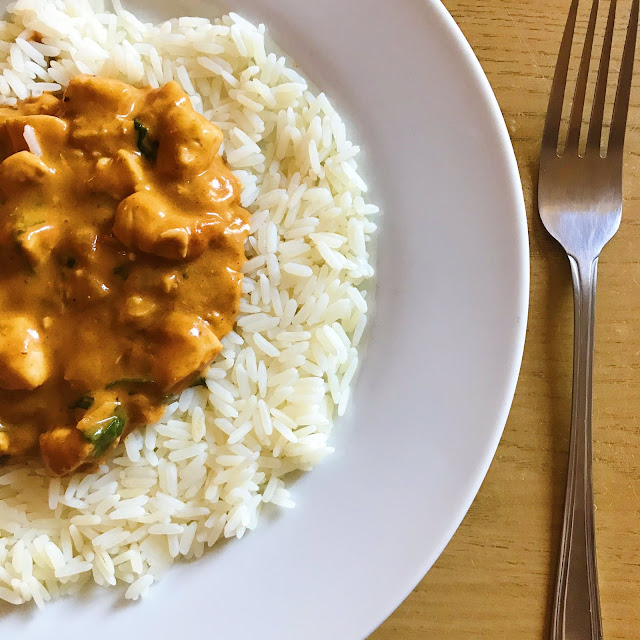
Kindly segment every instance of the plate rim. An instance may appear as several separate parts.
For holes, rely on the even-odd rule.
[[[505,190],[505,198],[510,204],[509,212],[516,232],[513,237],[516,247],[514,265],[520,272],[517,290],[518,298],[513,305],[517,310],[517,316],[511,324],[513,330],[509,335],[509,361],[504,360],[508,373],[495,399],[498,414],[492,427],[487,426],[487,434],[484,438],[473,467],[465,477],[464,499],[453,503],[447,521],[451,524],[437,536],[438,543],[416,556],[412,571],[403,575],[402,588],[388,589],[384,596],[385,606],[368,607],[367,614],[352,619],[354,636],[365,630],[369,636],[401,604],[430,569],[449,543],[467,513],[485,478],[504,430],[513,401],[523,356],[529,303],[529,246],[526,207],[516,158],[504,118],[489,82],[476,56],[461,30],[441,0],[405,0],[406,3],[416,4],[419,11],[430,11],[442,27],[443,37],[448,41],[450,54],[456,56],[477,99],[478,109],[484,111],[487,129],[496,142],[496,154],[506,163],[500,172]],[[366,355],[362,371],[368,366]],[[174,587],[177,579],[174,575]]]
[[[462,30],[441,0],[422,0],[425,5],[432,4],[449,33],[479,89],[479,94],[490,113],[502,154],[507,166],[515,219],[518,232],[518,250],[520,272],[519,323],[510,365],[510,373],[499,417],[495,425],[493,436],[487,443],[483,456],[478,458],[479,471],[470,483],[470,487],[466,498],[458,507],[448,530],[442,535],[441,542],[424,560],[417,564],[409,589],[393,602],[386,611],[379,616],[378,622],[371,626],[366,635],[368,636],[383,624],[402,604],[424,578],[443,553],[462,523],[478,494],[493,461],[507,422],[513,403],[522,365],[528,320],[530,288],[530,249],[526,205],[516,155],[501,108],[492,87],[480,62]]]

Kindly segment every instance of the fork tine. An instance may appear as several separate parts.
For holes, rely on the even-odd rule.
[[[556,152],[564,98],[574,32],[578,8],[578,0],[572,0],[563,35],[553,78],[542,140],[542,150]]]
[[[633,0],[626,36],[613,112],[607,155],[617,154],[621,159],[623,149],[633,71],[637,34],[639,10],[639,0]]]
[[[594,97],[586,147],[588,152],[595,152],[600,153],[603,120],[607,88],[610,58],[615,21],[616,8],[617,0],[611,0],[609,10],[608,18],[603,41]]]
[[[582,123],[585,97],[591,57],[599,4],[599,0],[593,0],[589,20],[587,31],[585,37],[579,68],[571,112],[565,150],[575,150],[577,153]]]

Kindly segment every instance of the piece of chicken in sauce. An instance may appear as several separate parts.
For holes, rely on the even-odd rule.
[[[48,93],[0,111],[0,456],[28,455],[39,451],[49,472],[62,475],[103,458],[131,428],[160,419],[166,399],[194,382],[222,349],[220,341],[232,328],[238,311],[249,215],[240,205],[240,185],[219,155],[222,132],[193,109],[187,96],[173,81],[158,89],[140,89],[112,80],[84,75],[73,78],[61,99]]]

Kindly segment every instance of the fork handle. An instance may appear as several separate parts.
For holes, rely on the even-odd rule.
[[[572,408],[569,461],[562,538],[554,605],[552,615],[551,640],[602,640],[602,632],[596,562],[592,476],[592,382],[597,258],[577,258],[570,256],[574,293],[574,350]]]

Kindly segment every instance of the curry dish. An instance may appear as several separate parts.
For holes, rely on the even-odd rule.
[[[0,110],[0,456],[28,455],[39,451],[49,472],[62,475],[103,458],[131,428],[160,419],[166,398],[195,382],[221,349],[220,339],[233,328],[239,305],[249,215],[239,204],[240,186],[219,155],[222,132],[193,109],[186,94],[174,82],[157,89],[138,89],[117,81],[81,75],[71,81],[62,99],[49,94]]]

